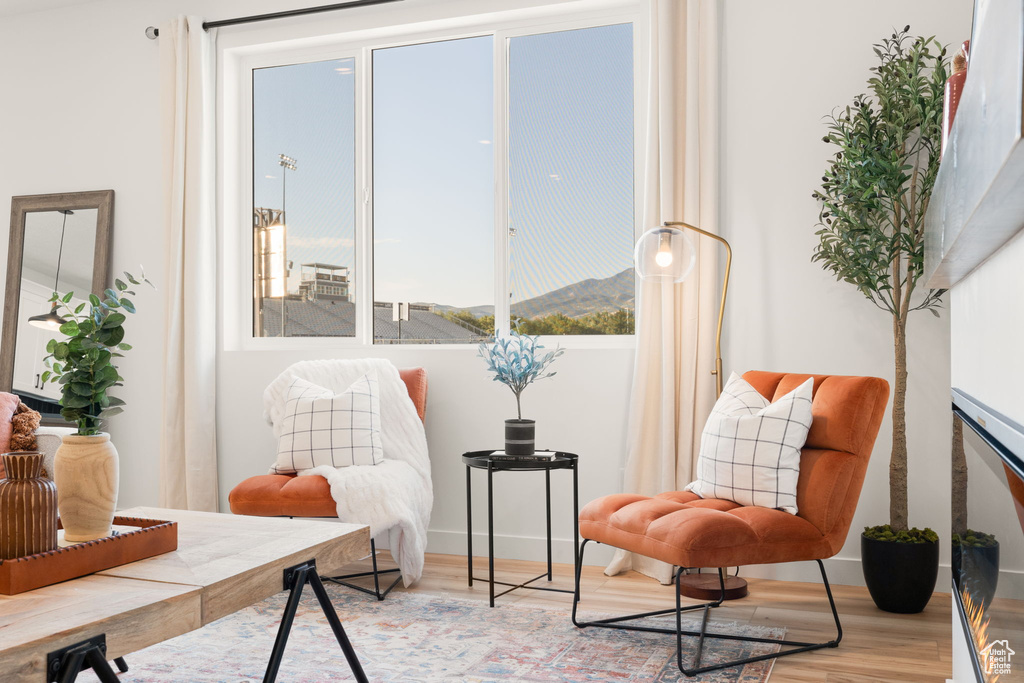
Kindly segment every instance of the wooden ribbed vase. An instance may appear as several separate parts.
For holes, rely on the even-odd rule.
[[[118,484],[118,454],[106,433],[88,436],[73,434],[64,436],[55,456],[54,473],[58,496],[58,504],[65,541],[82,542],[109,536],[117,500]]]
[[[0,455],[8,478],[0,479],[0,559],[7,560],[52,550],[57,547],[57,494],[54,482],[42,476],[43,454],[36,452],[17,452]]]

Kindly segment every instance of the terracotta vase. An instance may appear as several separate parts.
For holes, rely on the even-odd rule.
[[[0,455],[8,478],[0,479],[0,559],[6,560],[49,551],[57,548],[57,494],[54,482],[42,476],[43,454],[36,452],[17,452]]]
[[[943,124],[941,142],[941,156],[945,152],[962,93],[965,85],[969,60],[970,40],[964,42],[960,51],[953,60],[953,73],[947,80],[945,87],[944,96]]]
[[[90,436],[72,434],[64,436],[55,456],[54,469],[61,523],[65,531],[64,539],[73,542],[89,541],[110,535],[112,522],[116,506],[118,486],[118,454],[106,432]]]

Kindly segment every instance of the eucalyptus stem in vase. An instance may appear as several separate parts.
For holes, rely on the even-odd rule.
[[[533,382],[554,376],[556,372],[545,372],[550,364],[565,352],[560,348],[544,353],[538,336],[522,335],[514,328],[508,335],[496,338],[492,344],[480,343],[478,355],[486,361],[488,370],[494,374],[493,381],[500,382],[509,387],[516,399],[517,419],[505,421],[505,453],[512,455],[532,455],[535,447],[535,420],[523,419],[521,405],[522,392]]]

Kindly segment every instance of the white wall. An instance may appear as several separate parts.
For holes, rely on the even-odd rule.
[[[963,0],[850,3],[804,0],[780,5],[749,0],[727,0],[723,15],[723,229],[737,251],[724,359],[729,370],[756,368],[891,376],[889,327],[883,314],[810,263],[817,209],[810,197],[826,161],[820,117],[861,90],[873,57],[869,46],[893,26],[911,23],[915,32],[937,34],[944,43],[959,42],[970,30],[970,3]],[[114,265],[131,269],[141,262],[158,285],[163,279],[157,42],[145,39],[143,30],[181,12],[221,18],[308,4],[275,0],[98,1],[64,9],[0,18],[0,88],[11,95],[0,111],[0,148],[13,163],[0,164],[0,196],[108,188],[116,190]],[[423,365],[430,374],[427,428],[437,500],[431,526],[430,550],[461,553],[464,541],[464,473],[458,454],[500,442],[502,420],[510,414],[511,398],[486,377],[472,349],[373,349],[401,366]],[[633,355],[630,349],[571,350],[559,361],[559,376],[525,395],[529,412],[539,418],[540,445],[577,451],[581,456],[581,501],[619,489]],[[911,391],[909,405],[912,480],[912,522],[942,529],[947,520],[946,425],[948,397],[947,315],[939,321],[924,313],[911,323]],[[127,329],[135,348],[123,365],[129,411],[111,424],[122,458],[122,505],[156,503],[163,338],[161,293],[139,296],[140,312]],[[274,446],[261,418],[260,393],[280,369],[297,359],[338,354],[222,351],[218,419],[222,495],[245,476],[264,472]],[[400,4],[287,22],[225,29],[221,45],[256,39],[277,40],[317,31],[338,32],[380,16],[404,20],[443,9],[453,14],[477,12],[484,2],[411,0]],[[521,475],[507,475],[498,493],[496,531],[503,536],[499,555],[540,557],[542,529],[542,484]],[[886,521],[886,424],[877,447],[855,526]],[[555,501],[559,558],[567,559],[570,530],[566,501]],[[860,582],[859,569],[854,566],[836,576],[838,581]],[[859,546],[852,540],[841,557],[856,559]],[[539,4],[544,0],[501,2],[505,8]],[[477,521],[483,520],[483,497],[478,495]]]
[[[839,283],[812,261],[819,204],[810,195],[819,185],[833,146],[821,142],[826,131],[822,117],[865,90],[870,67],[878,61],[870,46],[907,23],[915,35],[935,36],[944,44],[957,45],[971,33],[971,3],[963,0],[877,0],[855,3],[813,0],[789,0],[783,4],[746,0],[724,2],[722,228],[735,253],[724,355],[727,372],[753,369],[879,376],[893,382],[892,320],[846,283]],[[908,332],[908,422],[911,524],[933,527],[945,540],[949,525],[949,312],[943,309],[940,319],[922,311],[911,317]],[[891,423],[888,417],[882,425],[847,544],[829,569],[841,582],[860,582],[859,533],[863,526],[888,523],[888,458],[891,442]],[[942,543],[943,562],[948,568],[948,543]],[[948,591],[948,570],[938,587]]]

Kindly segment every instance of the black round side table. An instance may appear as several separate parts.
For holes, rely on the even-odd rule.
[[[576,454],[558,451],[538,451],[536,456],[510,456],[492,450],[463,453],[462,459],[466,467],[468,585],[472,587],[474,580],[485,581],[473,576],[472,483],[472,469],[487,470],[489,571],[488,579],[491,607],[495,606],[495,598],[520,588],[575,594],[575,590],[569,590],[529,585],[545,577],[550,583],[552,579],[551,492],[551,470],[572,470],[574,549],[574,577],[579,568],[578,493],[578,458]],[[495,472],[528,472],[541,471],[545,472],[546,503],[547,572],[527,581],[516,584],[494,580],[493,482]],[[510,587],[495,595],[495,584]],[[549,453],[551,457],[539,457]]]

